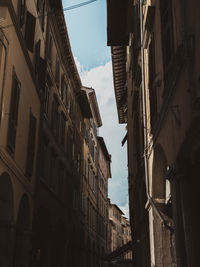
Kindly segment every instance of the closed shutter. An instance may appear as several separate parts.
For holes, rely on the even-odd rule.
[[[34,161],[35,145],[36,127],[36,119],[32,113],[33,112],[30,112],[29,127],[29,133],[27,149],[27,154],[26,171],[26,175],[30,177],[31,175],[32,177],[33,171]]]
[[[26,21],[25,38],[26,43],[27,47],[27,49],[31,51],[32,53],[33,51],[34,43],[35,29],[36,19],[31,13],[27,11]]]
[[[10,108],[9,117],[8,130],[7,145],[9,149],[13,152],[14,152],[16,140],[16,134],[18,118],[19,96],[20,98],[20,85],[15,74],[13,74],[12,90],[11,95]]]
[[[40,56],[39,62],[38,75],[38,79],[39,89],[42,91],[44,91],[46,83],[46,76],[47,66],[46,61],[42,58]]]

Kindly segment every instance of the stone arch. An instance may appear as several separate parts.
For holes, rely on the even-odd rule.
[[[14,253],[14,267],[24,267],[29,266],[30,262],[31,242],[31,222],[30,207],[28,195],[24,194],[21,199],[19,207],[17,220],[16,227],[16,235]]]
[[[0,266],[11,266],[11,262],[12,256],[11,258],[13,247],[13,238],[12,223],[14,215],[14,202],[13,189],[11,179],[8,173],[7,172],[3,172],[0,176],[0,252],[1,250],[0,257]]]
[[[165,199],[166,189],[166,184],[165,177],[167,169],[167,160],[163,149],[161,145],[159,144],[155,146],[154,153],[153,165],[152,180],[152,192],[153,198],[158,199]]]

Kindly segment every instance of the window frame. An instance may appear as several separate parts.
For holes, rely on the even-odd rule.
[[[13,68],[12,80],[11,93],[10,100],[9,117],[8,121],[7,140],[7,146],[10,152],[11,151],[13,154],[15,151],[16,144],[16,140],[18,121],[19,106],[20,96],[20,92],[21,84],[19,81],[14,69]],[[12,136],[13,132],[14,130],[14,137]],[[17,100],[16,101],[16,102],[13,101]],[[14,138],[13,140],[11,139]]]

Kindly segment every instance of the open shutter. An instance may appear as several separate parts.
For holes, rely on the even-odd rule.
[[[31,13],[27,11],[26,21],[25,38],[26,43],[27,47],[27,49],[31,51],[32,53],[33,51],[34,43],[35,29],[36,19]]]

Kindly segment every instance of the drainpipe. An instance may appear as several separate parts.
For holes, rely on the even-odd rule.
[[[4,95],[5,83],[6,70],[7,66],[7,57],[8,53],[7,51],[7,47],[1,38],[0,37],[0,42],[4,48],[5,50],[5,60],[3,74],[2,88],[0,100],[0,124],[1,126],[2,115],[2,111],[3,99]],[[5,39],[6,39],[7,45],[9,45],[8,39],[7,39],[3,30],[1,28],[0,30],[1,32]]]
[[[147,130],[146,132],[147,126],[147,120],[146,109],[147,111],[146,104],[146,98],[145,85],[144,76],[145,78],[144,71],[144,54],[142,45],[143,35],[143,9],[142,11],[143,4],[143,0],[140,0],[140,24],[141,44],[141,56],[142,76],[142,113],[144,128],[143,126],[144,142],[144,156],[145,174],[146,192],[148,201],[161,221],[162,225],[164,225],[166,229],[168,229],[172,232],[175,230],[170,226],[167,223],[167,222],[155,204],[151,196],[150,197],[149,178],[149,173],[148,160],[146,150],[147,146],[148,148],[148,143]]]

